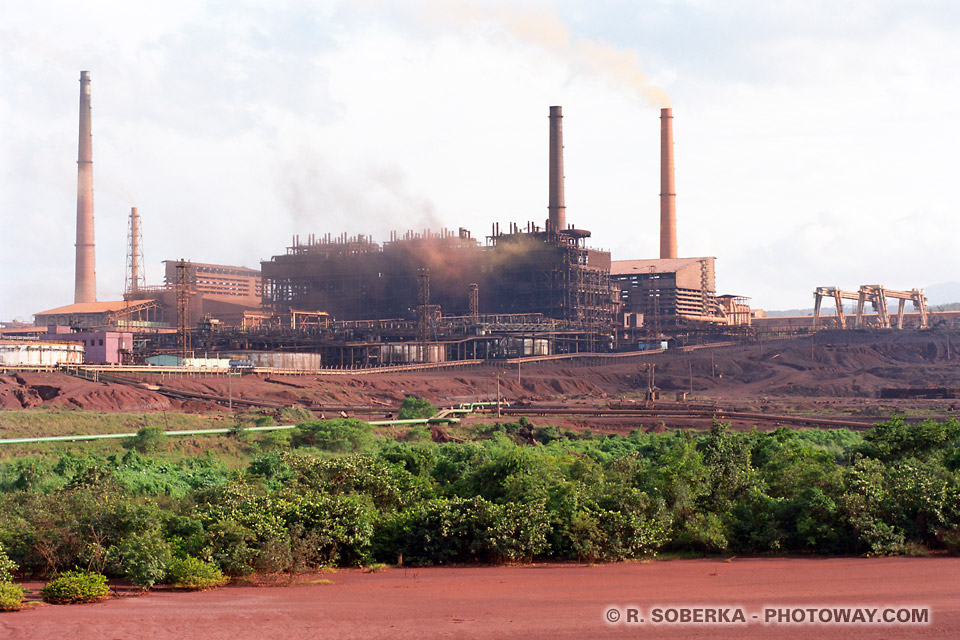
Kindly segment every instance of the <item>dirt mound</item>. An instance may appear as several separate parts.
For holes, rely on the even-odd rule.
[[[21,409],[42,406],[63,406],[106,411],[167,411],[179,409],[180,405],[164,396],[148,390],[126,385],[90,381],[58,373],[20,373],[13,375],[0,376],[0,407],[8,409]]]
[[[870,332],[848,331],[822,333],[812,337],[783,340],[732,348],[693,352],[685,356],[672,355],[658,356],[657,385],[664,389],[686,389],[716,397],[737,397],[759,395],[858,397],[876,398],[880,389],[887,387],[933,386],[960,387],[960,373],[956,366],[960,341],[956,332],[926,332],[906,331]]]
[[[383,406],[385,410],[395,408],[407,394],[418,395],[440,405],[494,399],[498,391],[508,401],[598,402],[605,398],[637,393],[646,387],[646,363],[656,363],[656,385],[665,392],[687,390],[701,397],[732,400],[772,397],[793,398],[875,398],[884,387],[960,387],[960,335],[956,332],[890,331],[886,332],[834,331],[803,338],[689,352],[672,351],[621,364],[577,367],[566,361],[522,365],[519,378],[515,367],[493,364],[455,371],[443,370],[389,374],[281,376],[275,375],[145,377],[142,385],[93,382],[54,373],[30,373],[0,376],[0,408],[16,409],[61,405],[108,411],[220,410],[202,398],[175,401],[151,389],[159,386],[167,390],[277,405],[299,405],[321,409],[327,406]]]

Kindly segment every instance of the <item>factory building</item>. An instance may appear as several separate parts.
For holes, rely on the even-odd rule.
[[[83,346],[84,362],[98,364],[123,364],[129,361],[129,355],[132,349],[133,334],[129,332],[107,331],[72,331],[68,328],[61,326],[49,326],[48,333],[39,335],[40,341],[54,342],[58,343],[69,342],[79,343]]]
[[[649,331],[655,333],[665,330],[690,328],[697,324],[744,326],[750,323],[750,310],[745,297],[730,295],[716,296],[715,257],[678,257],[676,225],[676,195],[675,191],[672,110],[664,107],[661,111],[661,128],[660,259],[614,260],[611,266],[611,278],[619,286],[625,327],[631,327],[630,318],[641,316]]]
[[[262,263],[265,286],[265,303],[274,313],[283,314],[295,310],[324,310],[337,320],[364,320],[413,317],[419,304],[437,305],[444,316],[467,316],[473,314],[541,314],[547,318],[607,327],[615,321],[620,293],[610,281],[610,253],[588,249],[584,243],[590,232],[572,229],[553,234],[529,225],[525,231],[514,225],[505,233],[495,227],[483,246],[465,232],[409,233],[380,245],[366,237],[309,239],[305,245],[296,243],[283,254]],[[422,302],[425,275],[429,289],[429,302]],[[471,308],[471,292],[476,294],[476,309]]]
[[[190,326],[195,326],[206,318],[216,318],[223,326],[238,327],[243,325],[245,314],[252,311],[260,312],[262,298],[260,271],[239,266],[165,260],[164,264],[166,271],[164,286],[140,287],[124,294],[126,302],[153,302],[160,309],[159,318],[165,327],[176,327],[178,318],[178,304],[185,301],[184,310]],[[183,262],[183,281],[178,281],[176,272],[177,264]]]
[[[163,311],[159,303],[152,299],[141,300],[77,303],[39,312],[35,316],[34,325],[40,327],[66,327],[74,329],[121,328],[133,329],[159,328],[165,325],[162,315]]]
[[[285,314],[293,310],[324,311],[337,320],[363,320],[412,317],[418,304],[418,277],[422,269],[429,271],[431,303],[440,305],[446,315],[468,315],[468,288],[479,273],[482,247],[465,232],[454,234],[447,232],[434,233],[427,230],[421,234],[410,232],[402,237],[392,236],[390,241],[380,245],[367,236],[309,237],[303,244],[297,236],[284,255],[277,255],[261,264],[264,283],[264,305],[275,314]]]
[[[641,313],[648,322],[657,317],[663,327],[676,326],[686,320],[701,320],[716,314],[714,299],[715,293],[715,258],[711,257],[681,258],[612,261],[611,278],[619,285],[624,312]]]
[[[483,314],[531,314],[606,331],[615,324],[621,295],[610,279],[611,254],[586,247],[590,232],[567,225],[564,199],[562,121],[561,107],[554,106],[549,109],[549,161],[548,218],[542,228],[531,222],[522,227],[512,223],[504,233],[496,224],[482,245],[467,230],[395,234],[381,246],[368,236],[310,237],[302,244],[297,236],[285,255],[277,255],[261,264],[264,281],[264,305],[279,315],[294,310],[325,311],[338,320],[364,320],[413,317],[425,304],[436,308],[435,313],[453,317]]]
[[[562,108],[549,107],[548,217],[541,223],[493,225],[489,235],[475,239],[467,229],[396,233],[380,243],[368,235],[295,237],[286,251],[261,262],[261,269],[179,260],[164,260],[164,285],[147,287],[143,271],[142,233],[138,209],[131,210],[124,300],[96,302],[94,262],[89,73],[82,76],[78,190],[75,303],[36,314],[36,324],[81,337],[86,348],[107,346],[108,335],[138,333],[136,358],[174,350],[183,363],[199,348],[212,353],[301,352],[328,366],[350,367],[632,349],[637,342],[663,330],[748,323],[750,314],[743,297],[716,295],[714,257],[680,258],[677,250],[672,111],[661,109],[660,259],[613,261],[610,253],[587,246],[592,233],[567,222],[564,193]],[[126,358],[129,348],[122,337],[111,341],[118,358],[88,352],[88,360],[111,362]]]
[[[260,308],[262,295],[261,274],[259,270],[238,266],[191,262],[186,263],[185,279],[188,287],[208,300],[214,300],[242,305],[249,308]],[[178,261],[167,260],[163,261],[165,268],[164,282],[167,288],[177,287],[178,281],[177,267]]]
[[[67,341],[15,340],[0,339],[0,369],[6,366],[13,367],[48,367],[64,365],[78,365],[84,363],[84,348],[79,342]]]

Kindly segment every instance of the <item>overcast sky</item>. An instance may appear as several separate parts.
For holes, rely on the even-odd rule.
[[[816,285],[916,287],[957,279],[960,113],[960,7],[953,1],[746,0],[505,2],[433,1],[38,1],[0,0],[0,321],[73,302],[79,72],[91,71],[98,299],[119,299],[123,289],[129,207],[141,210],[148,284],[161,284],[164,258],[251,266],[285,250],[293,234],[364,233],[384,241],[391,230],[465,227],[481,238],[492,224],[546,220],[548,107],[563,106],[567,221],[593,231],[592,246],[612,251],[614,260],[658,256],[659,107],[674,108],[679,254],[717,257],[717,291],[752,296],[754,306],[772,309],[810,306]]]

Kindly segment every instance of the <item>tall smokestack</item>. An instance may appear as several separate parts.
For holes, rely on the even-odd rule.
[[[128,270],[127,278],[128,278],[125,289],[125,293],[137,292],[144,281],[142,261],[142,236],[139,213],[137,207],[132,207],[130,215],[129,243]]]
[[[132,206],[131,211],[131,279],[132,289],[136,291],[139,287],[140,277],[140,254],[141,250],[140,243],[141,236],[140,227],[140,220],[137,208]]]
[[[549,113],[549,200],[548,209],[549,213],[548,226],[549,231],[557,232],[566,228],[564,194],[563,153],[562,118],[562,108],[558,106],[551,106]]]
[[[81,71],[80,84],[78,174],[75,287],[75,303],[96,302],[95,254],[94,247],[93,177],[92,156],[91,106],[90,76],[88,71]]]
[[[677,246],[674,165],[672,115],[672,108],[662,108],[661,113],[661,191],[660,196],[661,210],[660,233],[660,259],[678,258]]]

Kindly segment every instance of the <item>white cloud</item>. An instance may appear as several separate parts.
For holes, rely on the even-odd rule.
[[[664,88],[674,105],[680,253],[718,256],[718,285],[770,308],[805,306],[815,285],[874,283],[907,288],[952,278],[951,238],[957,234],[953,141],[960,138],[958,15],[949,2],[560,2],[552,4],[409,2],[171,3],[94,2],[4,3],[0,8],[0,119],[5,125],[0,161],[0,270],[0,318],[22,316],[72,301],[77,82],[80,68],[92,70],[98,274],[101,299],[121,293],[128,207],[141,207],[149,278],[160,281],[159,260],[180,258],[253,265],[283,250],[293,233],[370,233],[383,240],[391,229],[465,226],[481,237],[493,222],[542,222],[546,215],[547,107],[564,106],[568,217],[621,259],[657,254],[659,117],[644,88]]]

